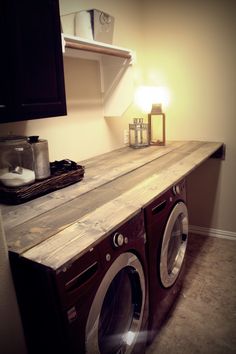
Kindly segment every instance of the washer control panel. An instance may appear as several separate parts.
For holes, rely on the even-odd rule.
[[[185,187],[185,184],[183,180],[182,182],[181,182],[177,184],[172,187],[172,191],[174,196],[179,196],[183,191]]]
[[[124,237],[121,233],[117,232],[113,235],[113,245],[116,247],[121,247],[123,245],[124,241]]]
[[[179,195],[181,192],[180,186],[178,184],[174,186],[173,186],[172,190],[174,195]]]
[[[118,232],[116,232],[113,236],[113,244],[116,248],[119,247],[123,246],[123,244],[127,244],[128,242],[128,237],[122,236],[124,235]]]

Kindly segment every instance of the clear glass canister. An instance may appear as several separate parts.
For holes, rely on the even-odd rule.
[[[33,183],[35,181],[34,162],[33,150],[31,144],[28,144],[27,137],[21,136],[8,136],[4,137],[0,137],[0,182],[4,185],[8,187],[17,187]]]

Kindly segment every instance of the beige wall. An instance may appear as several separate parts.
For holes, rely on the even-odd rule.
[[[171,91],[171,103],[167,113],[167,139],[188,139],[222,141],[227,145],[226,161],[220,164],[216,161],[209,161],[189,177],[189,200],[190,222],[195,225],[236,232],[235,204],[236,200],[236,194],[234,186],[236,167],[236,143],[235,134],[236,130],[235,113],[236,73],[235,69],[236,55],[236,35],[235,9],[232,1],[205,0],[201,1],[170,0],[162,1],[147,0],[145,9],[145,44],[147,53],[144,66],[146,83],[166,85]]]

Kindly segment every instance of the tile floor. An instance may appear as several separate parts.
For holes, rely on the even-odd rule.
[[[146,351],[146,354],[230,354],[236,354],[236,241],[196,235],[190,235],[186,272],[183,288],[173,310],[160,331],[156,336],[153,342]]]

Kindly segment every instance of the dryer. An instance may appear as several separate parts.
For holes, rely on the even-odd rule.
[[[29,354],[49,353],[66,354],[80,354],[84,353],[91,354],[129,354],[134,353],[141,354],[145,353],[148,315],[148,289],[147,268],[145,252],[145,244],[146,238],[144,228],[144,220],[143,211],[139,213],[101,240],[93,247],[56,271],[20,259],[18,268],[16,263],[14,269],[21,269],[24,263],[24,271],[21,277],[17,276],[19,288],[23,289],[19,298]]]
[[[186,204],[186,192],[185,181],[183,180],[145,207],[145,218],[147,237],[147,256],[149,279],[149,323],[148,342],[151,342],[170,310],[181,288],[184,274],[184,267],[187,244],[188,236],[188,214]]]

